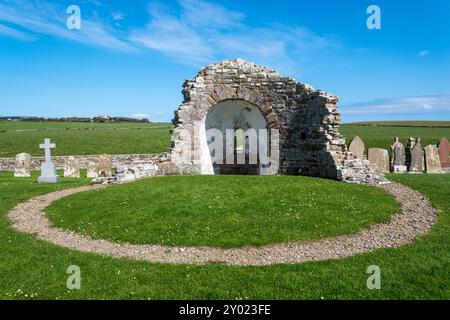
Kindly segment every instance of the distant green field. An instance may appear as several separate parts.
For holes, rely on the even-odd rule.
[[[169,123],[100,123],[74,122],[33,122],[11,121],[0,121],[0,131],[25,130],[58,130],[81,129],[136,129],[140,128],[144,129],[166,127],[170,125]]]
[[[26,152],[36,156],[44,153],[37,147],[45,138],[49,138],[57,144],[57,148],[53,151],[53,155],[67,155],[110,154],[155,153],[160,153],[168,150],[170,145],[170,123],[113,123],[97,124],[66,122],[1,122],[0,127],[0,157],[11,156],[21,152]]]
[[[371,122],[355,122],[350,124],[353,125],[365,125],[384,126],[433,126],[450,127],[450,121],[373,121]]]
[[[119,154],[142,153],[160,153],[168,150],[170,146],[170,132],[171,124],[167,123],[98,123],[54,122],[8,122],[2,121],[0,125],[0,157],[12,156],[21,152],[27,152],[33,155],[40,155],[44,154],[37,146],[46,138],[50,138],[58,145],[54,151],[55,155]],[[440,138],[445,137],[450,138],[450,121],[431,122],[427,121],[404,122],[388,122],[345,124],[340,127],[341,132],[349,143],[354,136],[358,135],[364,139],[367,148],[376,147],[388,149],[395,136],[399,136],[404,144],[409,137],[422,137],[422,145],[436,144]]]
[[[406,144],[409,137],[415,137],[413,138],[421,137],[423,146],[430,144],[436,144],[442,137],[446,137],[450,139],[450,127],[446,128],[438,127],[429,127],[385,126],[363,126],[352,124],[348,124],[340,126],[340,132],[345,136],[347,144],[356,136],[360,136],[364,141],[367,148],[377,147],[380,148],[388,149],[397,135],[402,143]]]

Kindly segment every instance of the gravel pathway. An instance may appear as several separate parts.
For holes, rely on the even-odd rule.
[[[63,229],[50,226],[50,222],[44,214],[44,209],[53,202],[62,198],[77,193],[105,187],[97,185],[59,191],[35,197],[23,203],[19,204],[8,213],[13,228],[19,231],[31,234],[42,240],[67,248],[80,251],[96,253],[119,258],[128,258],[153,262],[179,264],[204,264],[212,262],[217,262],[232,265],[252,265],[289,264],[343,258],[365,252],[370,252],[380,248],[394,248],[413,242],[415,237],[427,233],[437,220],[437,212],[422,194],[401,184],[391,183],[380,187],[395,197],[402,207],[402,213],[394,214],[389,224],[376,224],[355,234],[334,237],[311,241],[275,244],[258,247],[246,247],[226,249],[202,246],[194,247],[184,247],[180,246],[119,244],[108,240],[100,239],[94,239]]]

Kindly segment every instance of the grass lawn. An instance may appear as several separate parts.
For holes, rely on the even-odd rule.
[[[6,218],[6,212],[17,203],[33,196],[54,190],[84,184],[85,180],[76,181],[64,179],[61,185],[37,185],[34,179],[14,179],[11,174],[0,173],[0,299],[214,299],[385,299],[450,299],[450,175],[397,175],[391,177],[424,193],[430,198],[434,206],[442,210],[438,221],[429,234],[421,237],[413,244],[398,249],[384,249],[339,260],[306,263],[298,265],[282,265],[258,267],[244,267],[213,264],[203,266],[154,264],[124,259],[116,259],[93,254],[76,252],[54,246],[31,236],[14,231]],[[66,289],[67,269],[71,264],[81,267],[82,282],[80,291]],[[368,290],[366,286],[367,276],[366,270],[369,265],[378,265],[381,269],[381,290]]]
[[[304,177],[282,176],[174,176],[155,178],[128,184],[114,186],[106,189],[80,193],[55,202],[47,211],[50,218],[55,225],[96,237],[141,244],[152,243],[175,245],[204,245],[230,247],[248,245],[260,245],[283,242],[316,239],[330,236],[353,233],[370,225],[389,221],[391,215],[400,211],[400,207],[391,196],[379,188],[345,184],[329,180]]]
[[[0,126],[0,157],[13,156],[18,153],[25,152],[35,155],[43,155],[43,151],[39,149],[39,144],[46,138],[50,138],[57,144],[57,148],[53,150],[52,155],[84,155],[107,154],[117,154],[160,153],[168,150],[170,145],[170,135],[169,130],[172,125],[165,123],[137,124],[117,123],[97,124],[81,123],[59,122],[28,123],[24,122],[2,122]]]

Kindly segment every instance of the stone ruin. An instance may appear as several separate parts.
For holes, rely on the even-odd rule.
[[[180,174],[278,174],[301,175],[341,180],[353,183],[377,184],[390,182],[364,156],[364,145],[362,141],[354,141],[355,155],[348,150],[344,138],[339,132],[340,114],[337,108],[338,97],[287,77],[282,76],[272,69],[239,59],[224,61],[204,67],[194,79],[185,81],[182,91],[184,98],[173,119],[172,142],[171,151],[156,156],[153,160],[146,159],[116,166],[116,170],[112,170],[112,157],[105,155],[99,157],[96,161],[84,159],[87,176],[93,178],[93,183],[120,183],[157,175]],[[245,132],[249,129],[272,129],[269,134],[276,134],[278,153],[276,171],[264,170],[264,165],[258,162],[255,166],[248,164],[219,164],[212,161],[213,157],[206,132],[213,128],[222,132],[232,129],[235,146],[237,130]],[[69,158],[64,163],[68,176],[77,176],[80,166],[79,159]],[[247,149],[247,143],[244,136],[243,150]],[[267,144],[272,143],[270,139],[266,139]],[[270,150],[269,144],[264,149]]]
[[[302,175],[327,178],[356,183],[373,184],[388,183],[383,172],[422,172],[435,173],[450,172],[450,144],[444,137],[437,146],[432,145],[422,148],[420,139],[410,138],[405,148],[397,136],[391,148],[392,154],[391,161],[387,150],[370,148],[366,160],[364,140],[356,136],[347,149],[344,138],[338,131],[341,118],[337,108],[338,97],[287,77],[283,77],[274,70],[239,59],[234,59],[206,66],[191,80],[185,81],[182,91],[184,99],[175,114],[171,151],[158,155],[135,155],[55,157],[56,162],[63,165],[65,177],[79,177],[81,162],[87,171],[87,177],[94,178],[93,183],[120,183],[157,175],[190,174],[279,174]],[[279,155],[277,171],[263,171],[261,165],[252,166],[245,164],[220,165],[211,161],[212,155],[206,131],[212,127],[224,131],[232,128],[236,135],[238,130],[257,129],[276,129],[279,133]],[[31,170],[41,164],[41,159],[33,159],[27,154],[20,154],[14,159],[7,159],[0,163],[0,169],[13,167],[15,177],[29,177]],[[50,160],[50,153],[47,147],[45,163],[52,163],[52,173],[57,168]],[[187,139],[186,132],[194,139]],[[189,158],[185,153],[188,149]]]
[[[182,91],[184,98],[183,102],[175,113],[171,157],[171,161],[181,170],[201,174],[224,173],[243,173],[242,165],[224,167],[211,162],[212,152],[209,148],[206,132],[209,128],[241,130],[254,129],[277,129],[279,133],[279,158],[278,171],[272,173],[321,177],[359,183],[384,182],[384,176],[376,172],[367,160],[358,159],[347,150],[344,137],[338,131],[341,117],[337,107],[338,97],[320,90],[316,90],[308,84],[301,83],[290,77],[283,77],[274,70],[239,59],[224,61],[207,66],[198,73],[196,77],[184,83]],[[244,173],[264,174],[262,170],[247,168]]]

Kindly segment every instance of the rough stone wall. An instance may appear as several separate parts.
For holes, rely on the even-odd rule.
[[[178,166],[192,166],[198,169],[198,161],[200,154],[198,128],[195,128],[195,121],[202,121],[213,106],[222,101],[231,99],[247,101],[260,109],[268,124],[268,129],[280,129],[280,162],[279,173],[290,174],[296,174],[341,179],[340,167],[346,155],[346,149],[345,140],[338,130],[340,115],[337,109],[338,98],[328,93],[319,90],[315,90],[310,86],[299,82],[294,79],[282,76],[275,71],[240,59],[223,61],[213,65],[209,65],[199,72],[195,78],[184,83],[182,92],[184,96],[184,101],[175,113],[173,135],[174,139],[171,152],[172,159]],[[187,163],[183,152],[191,144],[194,161]],[[192,142],[185,138],[182,133],[183,128],[188,130],[194,138]]]
[[[192,174],[196,172],[189,171],[193,167],[186,168],[177,166],[172,162],[169,154],[163,153],[152,158],[142,159],[136,159],[133,162],[125,164],[118,164],[115,170],[109,175],[105,177],[99,177],[92,180],[92,184],[115,184],[128,182],[151,177],[173,175]]]
[[[127,155],[112,155],[113,168],[116,168],[120,166],[132,166],[136,164],[147,163],[157,163],[164,160],[167,154],[156,155],[154,154],[129,154]],[[0,171],[14,172],[15,161],[15,157],[9,157],[5,158],[0,158]],[[80,160],[80,168],[85,169],[88,162],[91,161],[97,161],[98,155],[77,155],[74,157]],[[70,156],[53,156],[52,161],[56,164],[57,168],[62,170],[64,167],[65,159]],[[36,171],[40,170],[41,163],[44,162],[44,157],[32,157],[32,163],[31,170]]]

